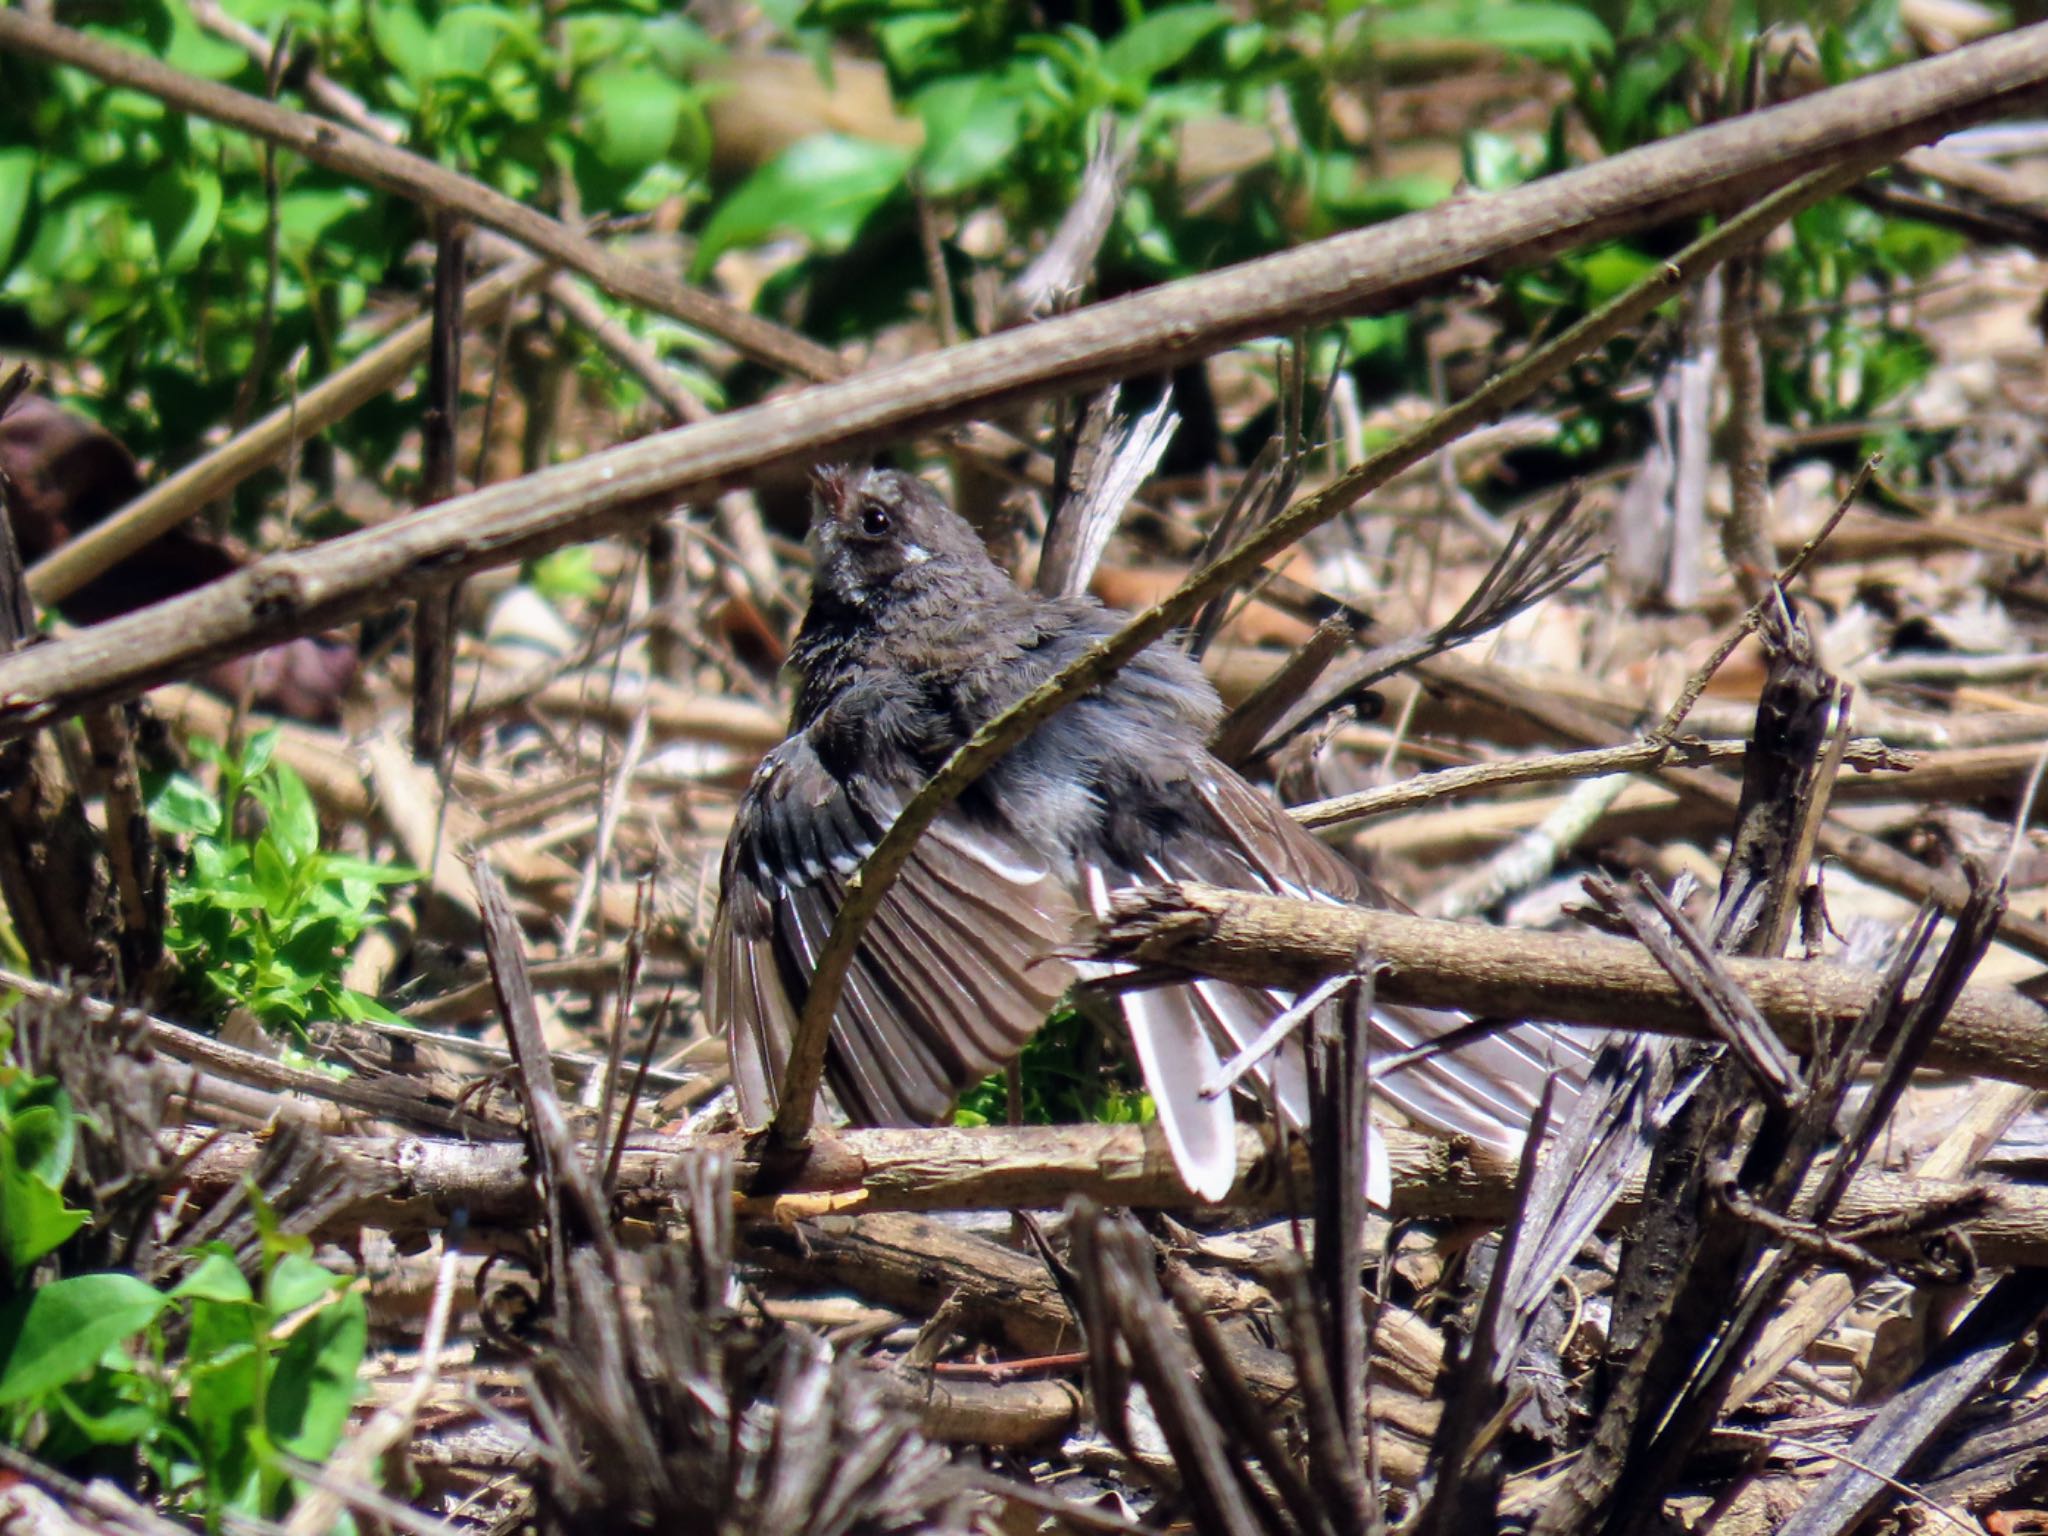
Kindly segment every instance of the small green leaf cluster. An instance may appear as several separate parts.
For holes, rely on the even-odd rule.
[[[594,545],[564,545],[531,561],[526,569],[525,582],[551,603],[558,605],[597,598],[607,591],[607,581],[596,565]]]
[[[102,1472],[122,1461],[146,1470],[155,1491],[217,1530],[230,1514],[275,1520],[288,1512],[300,1491],[283,1458],[319,1463],[333,1453],[346,1427],[367,1342],[367,1311],[361,1292],[314,1261],[306,1238],[282,1235],[264,1221],[260,1288],[252,1286],[223,1244],[202,1247],[182,1281],[165,1291],[119,1271],[37,1279],[37,1270],[88,1218],[62,1195],[76,1133],[76,1113],[59,1084],[0,1060],[0,1234],[4,1234],[5,1269],[0,1278],[0,1438],[59,1468]]]
[[[1223,69],[1250,61],[1263,45],[1264,28],[1253,22],[1238,28],[1226,7],[1205,3],[1172,4],[1138,16],[1107,42],[1079,24],[1033,31],[1012,6],[932,7],[915,0],[817,0],[793,18],[799,28],[872,40],[925,135],[922,150],[824,136],[797,144],[752,177],[719,207],[704,231],[699,270],[724,249],[777,233],[799,233],[821,252],[841,251],[884,204],[902,215],[909,180],[933,198],[991,197],[1024,221],[1059,212],[1085,166],[1097,121],[1111,115],[1141,136],[1150,165],[1171,158],[1167,132],[1179,120],[1224,109]]]
[[[27,323],[41,352],[94,368],[101,381],[89,406],[143,458],[182,457],[235,412],[281,404],[294,386],[333,372],[375,341],[365,310],[428,226],[412,201],[281,153],[272,156],[274,195],[260,142],[83,75],[11,55],[0,59],[0,298]],[[693,66],[718,51],[697,26],[657,0],[471,3],[407,0],[228,0],[223,9],[270,40],[288,34],[291,58],[308,55],[414,148],[519,199],[598,214],[640,211],[701,191],[710,140]],[[89,29],[196,75],[262,96],[266,73],[246,51],[202,29],[183,0],[138,0],[97,14]],[[334,440],[366,463],[387,463],[418,409],[388,398],[370,402],[335,430]],[[675,326],[649,326],[666,349],[694,347]],[[300,106],[287,68],[282,99]]]
[[[798,234],[823,254],[843,251],[858,237],[877,239],[876,225],[907,228],[911,185],[930,197],[996,203],[1020,230],[1050,222],[1069,205],[1102,125],[1111,121],[1137,148],[1135,166],[1103,259],[1124,281],[1169,278],[1277,248],[1290,240],[1282,209],[1304,192],[1314,205],[1308,221],[1317,232],[1399,212],[1448,194],[1448,184],[1360,191],[1350,162],[1336,175],[1327,88],[1342,67],[1329,52],[1329,18],[1264,22],[1204,0],[1124,8],[1120,26],[1034,26],[1030,9],[1019,5],[937,6],[925,0],[814,0],[789,12],[789,24],[821,53],[832,36],[880,53],[900,97],[924,128],[922,149],[827,137],[799,142],[720,204],[704,230],[700,271],[724,249],[779,234]],[[1257,133],[1271,166],[1226,213],[1191,209],[1172,177],[1180,131],[1198,119],[1229,120],[1258,131],[1270,121],[1273,91],[1285,94],[1293,120],[1305,128],[1300,145]]]
[[[921,148],[825,134],[793,145],[718,203],[704,227],[696,268],[701,275],[723,251],[783,235],[803,238],[813,252],[765,285],[761,300],[839,341],[898,317],[925,284],[911,193],[963,207],[1000,209],[1011,246],[1020,253],[1072,205],[1087,163],[1107,126],[1132,153],[1125,186],[1097,264],[1098,287],[1109,293],[1202,271],[1436,204],[1454,190],[1448,177],[1375,177],[1335,101],[1378,73],[1374,49],[1442,38],[1464,48],[1474,39],[1540,60],[1606,49],[1606,29],[1585,5],[1514,0],[1395,0],[1395,4],[1243,9],[1201,0],[1131,1],[1050,26],[1037,8],[1015,3],[944,7],[929,0],[779,0],[766,8],[822,61],[836,39],[842,51],[881,57],[898,98],[922,126]],[[1374,366],[1416,386],[1426,382],[1400,317],[1361,333],[1378,355]]]
[[[244,1007],[262,1024],[303,1039],[306,1024],[323,1019],[396,1019],[376,1001],[341,984],[341,975],[354,942],[383,914],[383,887],[420,878],[412,868],[377,864],[321,848],[317,813],[300,776],[275,758],[276,727],[254,735],[236,756],[203,739],[192,742],[192,752],[219,769],[217,792],[185,774],[170,774],[149,797],[149,818],[158,832],[186,839],[185,867],[169,883],[166,945],[203,1004],[219,1012]],[[247,804],[261,826],[241,832],[238,812]]]
[[[1773,418],[1800,426],[1859,421],[1880,411],[1924,381],[1937,359],[1922,334],[1896,320],[1893,306],[1856,305],[1856,284],[1892,291],[1916,285],[1959,252],[1962,237],[1914,220],[1888,216],[1845,199],[1835,199],[1808,210],[1792,220],[1790,244],[1775,256],[1771,269],[1786,311],[1809,315],[1809,322],[1780,335],[1766,383]],[[1888,457],[1891,475],[1900,470],[1896,443]]]
[[[114,433],[147,457],[166,447],[183,451],[230,414],[241,379],[265,349],[272,372],[306,349],[315,378],[336,366],[355,348],[343,336],[417,222],[408,208],[347,178],[294,162],[283,166],[275,213],[277,260],[272,325],[261,324],[269,278],[272,211],[264,184],[262,151],[248,137],[169,110],[150,97],[10,55],[0,67],[0,297],[16,308],[49,354],[96,366],[105,381],[94,402]],[[243,53],[203,32],[177,0],[143,0],[127,8],[115,40],[140,45],[180,69],[262,92],[261,74]]]
[[[1155,1119],[1153,1101],[1127,1063],[1101,1061],[1099,1030],[1079,1009],[1062,1005],[1025,1047],[1018,1061],[1022,1121],[1026,1124],[1144,1124]],[[963,1095],[955,1109],[952,1123],[966,1127],[1008,1122],[1008,1089],[1005,1075],[996,1073]]]
[[[436,145],[447,160],[520,200],[543,201],[550,175],[572,180],[590,211],[639,209],[684,186],[708,159],[709,129],[686,72],[715,48],[695,23],[652,3],[567,4],[558,8],[510,4],[435,4],[430,0],[373,0],[357,15],[305,0],[267,0],[261,8],[318,31],[330,49],[350,46],[364,21],[379,69],[361,72],[374,102],[409,121],[413,143]]]
[[[1960,250],[1961,239],[1926,224],[1834,199],[1797,217],[1791,242],[1772,245],[1763,272],[1777,312],[1809,315],[1810,324],[1767,326],[1764,333],[1768,403],[1773,419],[1794,426],[1860,420],[1892,403],[1925,378],[1934,358],[1924,339],[1880,310],[1856,305],[1854,289],[1886,291],[1914,284]],[[1606,6],[1614,39],[1612,53],[1565,56],[1575,84],[1570,110],[1609,155],[1687,131],[1705,117],[1725,117],[1743,109],[1761,28],[1776,22],[1805,20],[1812,29],[1820,74],[1831,85],[1901,62],[1907,41],[1895,0],[1856,0],[1838,5],[1770,8],[1747,0],[1707,16],[1688,0],[1630,0]],[[1649,275],[1686,235],[1677,229],[1662,237],[1616,242],[1565,254],[1552,267],[1514,277],[1509,289],[1523,329],[1559,329]],[[1481,190],[1495,190],[1567,168],[1575,162],[1561,111],[1540,154],[1528,154],[1497,135],[1474,133],[1466,143],[1466,175]],[[1583,371],[1578,388],[1584,408],[1571,429],[1569,446],[1587,456],[1606,448],[1612,398],[1621,373],[1641,370],[1640,337],[1610,346],[1608,362]]]

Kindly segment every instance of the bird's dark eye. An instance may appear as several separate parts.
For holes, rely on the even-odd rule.
[[[868,537],[880,538],[888,534],[891,527],[891,520],[888,511],[878,503],[868,502],[861,509],[861,528]]]

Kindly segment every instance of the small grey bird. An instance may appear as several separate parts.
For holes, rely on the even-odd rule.
[[[1012,1061],[1080,972],[1057,954],[1118,888],[1179,879],[1336,902],[1387,904],[1354,869],[1205,748],[1222,706],[1199,666],[1174,645],[1155,643],[1107,683],[1068,705],[978,780],[930,827],[869,928],[834,1018],[826,1071],[832,1095],[856,1124],[915,1125],[942,1121],[959,1093]],[[790,737],[763,760],[742,800],[727,846],[705,990],[709,1020],[726,1030],[740,1111],[751,1125],[771,1117],[794,1026],[847,881],[916,790],[974,731],[1120,625],[1121,616],[1088,597],[1051,599],[1023,591],[989,558],[977,534],[922,481],[899,472],[839,467],[815,476],[812,599],[789,660],[798,678]],[[1178,1169],[1197,1197],[1221,1200],[1234,1177],[1234,1111],[1228,1096],[1201,1089],[1292,1000],[1284,994],[1204,979],[1122,996],[1130,1037]],[[1528,1026],[1484,1037],[1374,1081],[1374,1090],[1416,1123],[1515,1151],[1547,1080],[1575,1081],[1586,1056],[1574,1041]],[[1303,1050],[1293,1036],[1252,1074],[1279,1115],[1306,1130],[1309,1092]],[[1375,1011],[1375,1045],[1400,1052],[1463,1024],[1455,1015],[1384,1007]],[[1387,1162],[1374,1145],[1368,1192],[1385,1203]]]

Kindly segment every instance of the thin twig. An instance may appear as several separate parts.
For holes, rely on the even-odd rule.
[[[941,347],[958,345],[961,337],[953,289],[947,266],[937,211],[920,181],[912,187],[916,221],[931,299],[933,316]]]
[[[671,985],[655,1014],[631,1084],[620,1110],[616,1133],[605,1164],[600,1186],[608,1195],[616,1188],[619,1172],[634,1114],[642,1099],[654,1057],[674,1012],[674,989]]]
[[[1804,569],[1857,500],[1884,455],[1874,454],[1861,465],[1832,513],[1786,564],[1766,592],[1758,598],[1687,681],[1668,711],[1647,739],[1652,741],[1672,738],[1719,668],[1747,636],[1755,632],[1769,609]]]
[[[1518,524],[1478,583],[1451,617],[1433,629],[1378,647],[1339,670],[1337,676],[1326,680],[1315,696],[1287,711],[1256,746],[1261,747],[1301,730],[1338,702],[1400,671],[1418,667],[1502,625],[1523,610],[1573,582],[1603,556],[1595,547],[1592,520],[1577,517],[1581,498],[1575,486],[1533,527]]]
[[[239,433],[257,403],[269,365],[269,357],[275,326],[280,270],[281,223],[280,186],[276,162],[276,145],[265,143],[262,158],[262,178],[266,210],[263,297],[249,359],[229,412],[229,434]],[[288,18],[279,25],[275,41],[268,46],[268,57],[257,56],[264,70],[266,99],[276,102],[293,38],[293,26]]]
[[[314,62],[293,71],[295,79],[310,100],[327,113],[371,137],[395,146],[403,136],[393,124],[374,115],[359,96],[337,83]],[[271,44],[254,28],[224,11],[216,0],[185,0],[188,9],[201,26],[243,49],[260,68],[271,54]]]
[[[17,364],[0,383],[0,416],[4,416],[36,382],[36,375],[24,364]]]
[[[1969,1536],[1983,1536],[1983,1527],[1960,1519],[1949,1509],[1904,1481],[1858,1459],[1848,1452],[1778,1432],[1754,1430],[1723,1424],[1715,1430],[1716,1436],[1747,1440],[1766,1448],[1785,1446],[1812,1456],[1828,1460],[1878,1481],[1900,1497],[1917,1504]]]
[[[609,858],[613,837],[648,738],[649,712],[643,707],[633,717],[618,763],[600,800],[597,834],[573,904],[566,920],[561,952],[565,956],[573,954],[580,945],[583,929],[597,896],[604,863]]]
[[[617,975],[617,990],[614,1001],[611,1037],[608,1043],[600,1096],[598,1123],[600,1137],[612,1123],[620,1070],[622,1066],[626,1034],[644,963],[646,934],[649,920],[652,886],[650,876],[636,885],[634,919],[627,936]],[[624,1124],[621,1120],[618,1140],[623,1141]]]
[[[456,485],[456,432],[459,413],[462,342],[462,297],[467,243],[465,228],[446,215],[437,224],[426,399],[421,421],[422,455],[420,506],[430,506],[452,495]],[[419,594],[414,611],[413,754],[417,762],[438,765],[444,752],[450,707],[458,582]]]
[[[1765,377],[1758,327],[1758,297],[1762,281],[1760,261],[1752,254],[1730,264],[1724,284],[1722,320],[1722,358],[1729,391],[1727,458],[1731,482],[1731,510],[1722,530],[1723,555],[1740,594],[1753,604],[1761,599],[1772,567],[1771,496],[1768,469],[1768,440],[1764,405]]]
[[[547,293],[552,302],[609,357],[633,375],[673,421],[679,424],[707,420],[714,412],[687,387],[679,373],[621,323],[611,317],[578,277],[558,272],[548,280]],[[522,254],[519,244],[491,231],[478,231],[476,241],[479,251],[494,261],[510,260]]]

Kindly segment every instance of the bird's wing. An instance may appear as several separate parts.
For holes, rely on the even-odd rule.
[[[1397,1107],[1410,1120],[1437,1131],[1462,1134],[1507,1153],[1517,1152],[1547,1084],[1572,1097],[1583,1082],[1592,1055],[1586,1044],[1571,1033],[1537,1025],[1520,1025],[1480,1035],[1373,1080],[1374,1093]],[[1196,879],[1239,889],[1264,889],[1297,897],[1385,906],[1389,900],[1348,863],[1230,769],[1212,761],[1193,775],[1193,789],[1214,823],[1166,844],[1150,873],[1169,879]],[[1175,989],[1188,995],[1174,1010],[1203,1022],[1226,1053],[1243,1050],[1292,999],[1288,994],[1211,980]],[[1438,1010],[1381,1005],[1373,1013],[1374,1056],[1406,1052],[1467,1025],[1468,1019]],[[1297,1041],[1292,1037],[1257,1072],[1278,1113],[1298,1125],[1306,1119],[1306,1079]]]
[[[931,1124],[946,1115],[958,1093],[1013,1060],[1072,980],[1072,970],[1051,952],[1071,939],[1076,913],[1072,900],[1042,860],[952,810],[928,829],[867,930],[836,1011],[827,1061],[828,1081],[844,1112],[858,1124]],[[849,879],[908,797],[870,786],[849,792],[798,735],[771,754],[747,791],[728,847],[719,912],[707,961],[706,1006],[712,1025],[727,1029],[733,1079],[744,1119],[757,1125],[772,1115],[797,1016]]]

